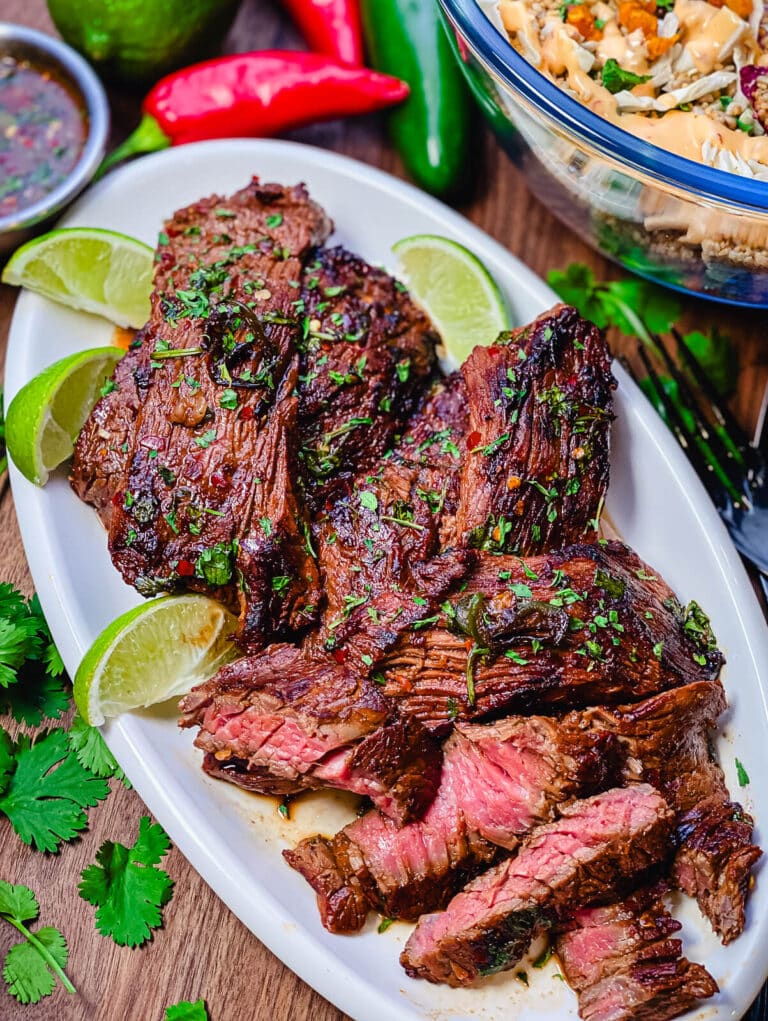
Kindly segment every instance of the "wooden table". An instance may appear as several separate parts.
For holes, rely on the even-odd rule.
[[[139,817],[146,811],[138,796],[116,784],[109,799],[89,812],[89,829],[80,840],[65,846],[59,856],[48,856],[27,850],[4,820],[0,824],[0,878],[30,885],[40,897],[42,922],[59,926],[69,942],[71,962],[67,970],[80,994],[74,998],[59,988],[38,1006],[19,1007],[0,987],[0,1018],[38,1021],[160,1021],[166,1004],[205,996],[212,1021],[340,1021],[344,1016],[291,973],[230,913],[175,849],[165,863],[175,882],[174,897],[164,912],[165,926],[143,950],[121,949],[95,932],[92,908],[77,895],[78,876],[105,838],[130,843],[135,839]],[[481,141],[482,168],[474,198],[460,210],[541,274],[574,260],[589,263],[601,279],[618,273],[560,225],[529,193],[519,175],[486,132]],[[737,340],[741,370],[732,407],[744,427],[753,428],[768,375],[765,314],[752,314],[692,301],[686,303],[686,321],[703,329],[714,323]],[[380,121],[373,118],[306,129],[292,137],[332,149],[401,175],[399,160],[388,144]],[[228,50],[246,50],[274,46],[298,47],[301,41],[274,4],[261,0],[246,0],[228,40]],[[11,495],[5,479],[0,486],[0,581],[10,581],[30,594],[32,587],[16,523]],[[53,32],[43,0],[3,0],[2,18]],[[113,93],[115,142],[137,122],[138,97]],[[2,359],[16,292],[0,286],[0,355]],[[0,958],[15,936],[8,925],[0,925]],[[751,1021],[768,1018],[765,1006],[750,1013]]]

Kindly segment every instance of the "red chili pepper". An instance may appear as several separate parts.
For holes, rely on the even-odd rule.
[[[188,577],[194,575],[195,571],[194,565],[189,561],[185,559],[178,560],[178,562],[176,570],[179,576],[184,577]]]
[[[359,0],[282,0],[311,48],[315,51],[351,64],[360,65],[364,63],[364,53]]]
[[[341,665],[345,663],[348,657],[348,650],[345,648],[336,648],[332,654],[336,662]]]
[[[482,437],[480,431],[472,431],[467,437],[467,448],[470,450],[478,445]]]
[[[408,86],[396,78],[363,68],[351,66],[318,54],[287,51],[257,51],[218,58],[194,65],[161,79],[144,99],[142,121],[134,132],[104,160],[99,169],[99,176],[116,163],[136,154],[201,140],[230,137],[260,137],[269,136],[313,122],[372,112],[400,102],[408,96]]]

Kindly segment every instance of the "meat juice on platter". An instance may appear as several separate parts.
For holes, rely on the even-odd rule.
[[[182,726],[195,727],[206,773],[255,792],[287,798],[320,788],[348,791],[365,798],[359,817],[335,835],[312,835],[284,855],[315,891],[323,924],[332,932],[357,932],[371,912],[418,922],[400,959],[410,976],[460,987],[514,967],[538,936],[547,935],[586,1018],[671,1019],[718,990],[703,966],[686,960],[661,895],[675,888],[692,897],[725,944],[741,934],[752,867],[762,852],[751,842],[752,820],[729,796],[709,738],[727,704],[719,676],[723,661],[705,613],[695,602],[683,607],[659,574],[620,541],[599,538],[599,521],[608,479],[614,381],[603,335],[563,304],[471,353],[459,370],[446,376],[436,364],[434,328],[400,283],[341,248],[326,248],[332,221],[303,188],[253,182],[233,196],[205,198],[171,216],[160,236],[150,316],[78,438],[71,485],[101,515],[117,570],[143,594],[185,589],[211,593],[240,614],[240,657],[182,699]]]
[[[0,55],[0,218],[14,214],[36,203],[63,182],[78,162],[85,144],[87,133],[87,118],[81,103],[72,91],[49,70],[28,61]]]

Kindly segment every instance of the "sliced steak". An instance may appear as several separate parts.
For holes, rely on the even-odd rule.
[[[526,840],[517,856],[501,863],[478,877],[451,901],[444,912],[422,916],[400,958],[408,975],[454,986],[468,985],[481,977],[512,967],[539,934],[575,913],[581,907],[603,901],[660,864],[669,852],[674,817],[661,795],[648,785],[607,791],[563,809],[560,818],[535,830]]]
[[[338,665],[310,663],[294,646],[274,646],[261,656],[238,660],[182,700],[182,726],[200,726],[195,744],[205,752],[204,769],[212,775],[260,793],[285,796],[323,787],[344,789],[369,797],[384,812],[401,823],[423,812],[433,799],[439,783],[442,755],[441,747],[416,720],[390,718],[387,705],[376,686],[362,681]]]
[[[585,908],[577,912],[566,928],[558,933],[554,946],[566,980],[579,996],[579,1017],[586,1021],[669,1021],[694,1007],[698,1001],[712,997],[718,990],[716,982],[702,966],[683,958],[681,940],[672,937],[682,926],[667,913],[661,898],[663,887],[656,886],[640,891],[622,902],[604,907]]]
[[[719,681],[695,683],[657,696],[635,706],[613,709],[595,708],[580,717],[589,727],[614,733],[626,745],[632,767],[626,779],[650,782],[659,788],[677,813],[677,851],[671,873],[678,886],[695,899],[725,944],[739,936],[745,925],[745,905],[752,869],[762,853],[752,842],[753,820],[738,803],[731,801],[721,769],[712,756],[709,735],[727,704]]]
[[[319,836],[302,841],[294,850],[282,852],[287,861],[304,876],[316,891],[323,925],[332,932],[351,932],[361,927],[371,908],[394,918],[416,919],[423,912],[441,908],[478,868],[498,857],[498,849],[515,850],[525,832],[553,818],[557,807],[568,799],[605,789],[619,776],[618,742],[609,735],[594,735],[581,729],[565,727],[548,717],[511,718],[490,726],[459,726],[445,744],[442,774],[438,794],[421,819],[401,828],[377,811],[369,811],[330,840]]]
[[[572,546],[544,556],[527,559],[483,554],[457,597],[453,596],[432,624],[407,632],[381,664],[385,694],[398,701],[402,712],[412,714],[431,727],[441,726],[449,714],[466,720],[509,712],[639,700],[661,690],[717,675],[723,658],[710,641],[690,632],[690,608],[683,610],[668,587],[634,552],[619,542]]]
[[[614,380],[610,368],[610,357],[602,333],[570,307],[560,304],[525,327],[504,335],[491,347],[476,347],[462,367],[469,414],[466,456],[462,464],[461,493],[456,516],[456,529],[461,542],[480,549],[529,555],[580,541],[594,529],[608,482],[609,468],[608,450]]]

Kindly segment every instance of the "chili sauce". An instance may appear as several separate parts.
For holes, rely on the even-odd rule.
[[[56,188],[68,175],[77,163],[85,145],[87,134],[87,118],[82,104],[71,90],[49,70],[25,60],[6,55],[0,57],[0,218],[16,213],[34,204]]]

